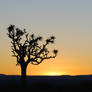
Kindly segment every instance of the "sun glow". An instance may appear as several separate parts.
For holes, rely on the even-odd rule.
[[[51,76],[57,76],[64,75],[64,73],[54,72],[50,72],[46,73],[46,75]]]

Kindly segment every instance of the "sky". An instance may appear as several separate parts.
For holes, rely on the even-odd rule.
[[[41,63],[40,65],[36,66],[29,64],[27,70],[27,75],[47,75],[55,73],[61,75],[81,75],[92,74],[92,0],[0,0],[0,72],[1,74],[14,75],[20,75],[20,66],[16,66],[16,59],[11,56],[12,55],[11,51],[11,47],[10,39],[6,36],[7,31],[7,27],[11,24],[13,24],[20,28],[25,28],[30,34],[35,33],[36,35],[40,35],[44,37],[44,39],[45,39],[54,34],[56,38],[55,45],[54,44],[53,49],[55,48],[59,50],[58,56],[54,59],[47,60]]]

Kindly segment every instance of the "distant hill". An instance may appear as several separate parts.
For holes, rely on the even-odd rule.
[[[44,89],[48,91],[46,92],[49,92],[49,90],[54,90],[52,91],[58,90],[62,90],[64,92],[68,90],[76,90],[73,92],[78,92],[79,90],[84,91],[86,90],[88,92],[88,91],[92,92],[92,75],[82,75],[74,76],[65,75],[61,76],[28,76],[27,79],[26,85],[25,89],[28,90],[28,89],[33,90],[31,89],[36,90],[44,90]],[[9,89],[13,88],[17,88],[21,86],[21,77],[16,75],[17,76],[13,75],[6,75],[0,74],[0,86],[1,88],[5,88],[7,87]]]

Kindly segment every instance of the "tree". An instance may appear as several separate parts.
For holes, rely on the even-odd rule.
[[[34,65],[38,65],[44,61],[46,59],[55,58],[57,55],[58,50],[57,52],[57,50],[53,50],[53,54],[55,55],[51,56],[49,54],[50,52],[47,47],[50,43],[53,44],[55,39],[55,37],[53,36],[49,37],[51,38],[46,39],[45,43],[43,44],[39,44],[40,41],[42,41],[42,37],[41,36],[35,37],[35,35],[34,34],[30,35],[29,36],[29,32],[28,34],[25,29],[22,30],[18,28],[17,29],[15,25],[11,25],[7,28],[8,32],[7,34],[8,36],[11,40],[11,42],[12,46],[11,46],[13,54],[12,56],[17,58],[17,64],[15,65],[20,65],[21,67],[21,76],[22,78],[26,78],[26,69],[28,64],[30,63]]]

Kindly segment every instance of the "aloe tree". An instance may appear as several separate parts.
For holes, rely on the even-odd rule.
[[[57,50],[53,50],[53,57],[50,53],[50,52],[47,47],[49,44],[53,44],[55,39],[55,38],[56,37],[52,36],[45,40],[46,41],[42,44],[39,42],[42,42],[42,38],[41,36],[35,37],[35,35],[33,34],[29,35],[31,34],[27,33],[25,29],[22,30],[18,28],[14,25],[11,25],[7,28],[8,32],[7,34],[8,36],[11,40],[11,45],[12,43],[11,47],[13,54],[13,55],[11,56],[16,57],[17,61],[17,64],[15,65],[20,65],[21,69],[21,76],[22,78],[26,78],[26,73],[27,65],[30,63],[34,65],[38,65],[43,62],[43,61],[47,59],[54,58],[57,56],[57,52],[58,52]]]

